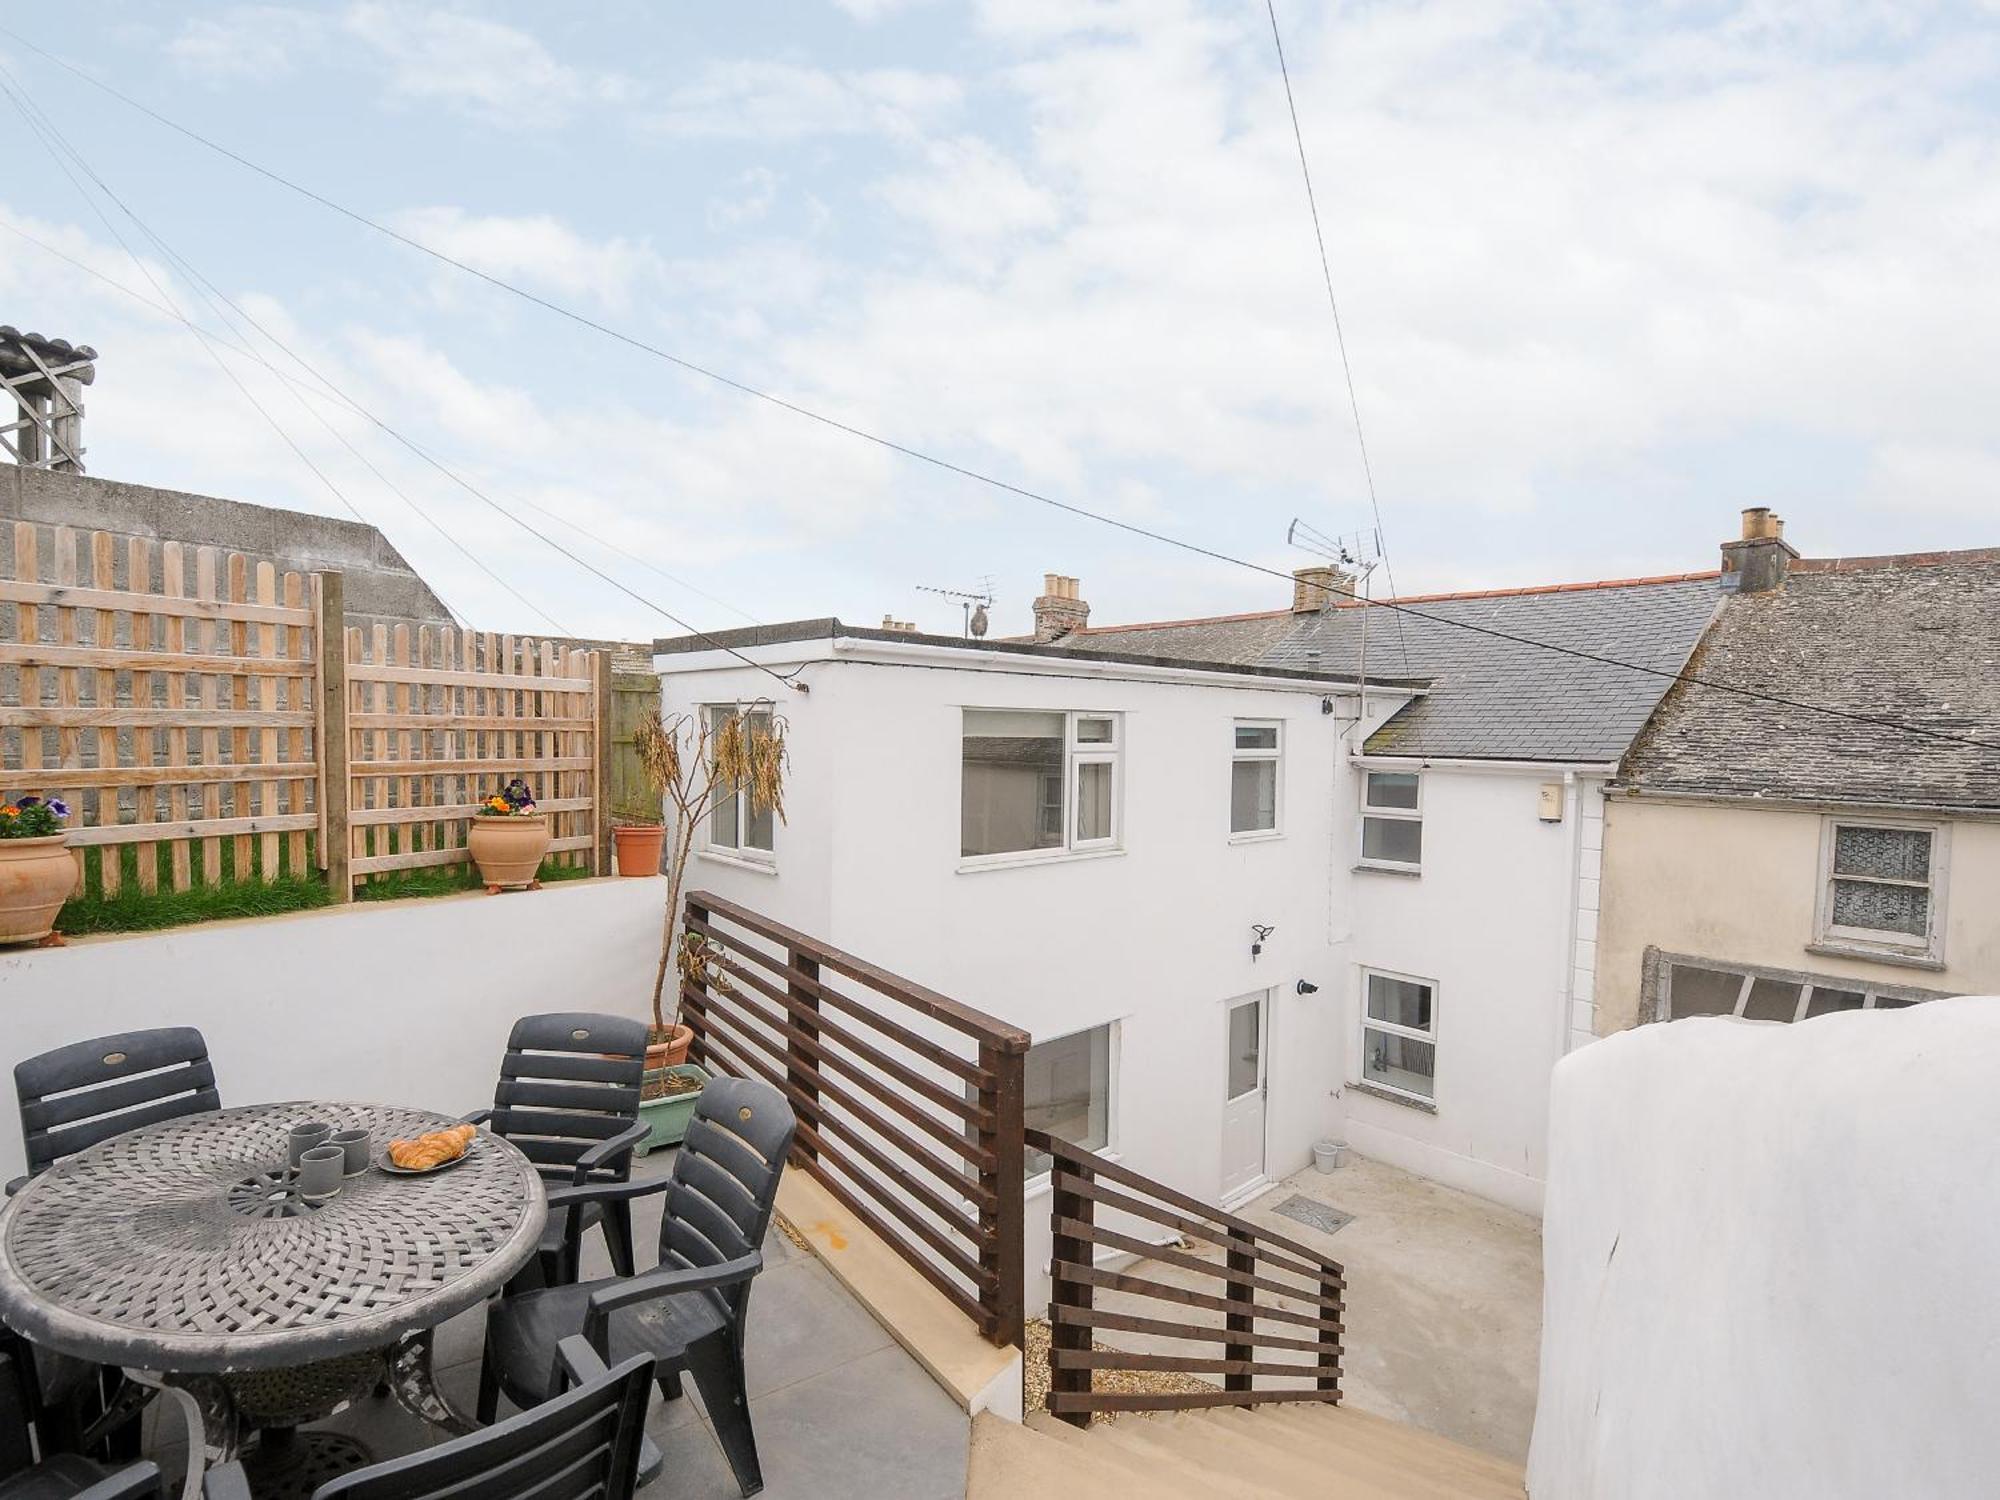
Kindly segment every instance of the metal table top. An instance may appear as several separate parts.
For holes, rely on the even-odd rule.
[[[145,1126],[68,1157],[25,1186],[0,1212],[0,1319],[41,1345],[96,1362],[172,1372],[218,1372],[274,1369],[392,1344],[404,1334],[436,1325],[500,1288],[533,1254],[547,1218],[546,1196],[537,1170],[516,1147],[482,1130],[462,1164],[426,1177],[397,1177],[371,1169],[346,1180],[338,1196],[298,1218],[253,1217],[231,1203],[231,1189],[285,1163],[289,1126],[313,1119],[372,1131],[371,1158],[389,1142],[454,1123],[432,1112],[368,1105],[303,1102],[230,1109]]]

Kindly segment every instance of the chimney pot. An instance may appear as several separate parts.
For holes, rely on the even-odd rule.
[[[1720,586],[1726,591],[1741,593],[1757,593],[1781,589],[1791,564],[1800,554],[1784,540],[1782,519],[1768,507],[1748,507],[1741,511],[1741,538],[1722,543]]]
[[[1294,586],[1291,611],[1296,614],[1315,613],[1332,608],[1353,592],[1354,577],[1333,565],[1314,565],[1293,570]]]
[[[1035,640],[1038,644],[1054,642],[1085,626],[1089,616],[1089,605],[1081,599],[1079,579],[1070,576],[1051,573],[1045,575],[1045,593],[1034,602]]]

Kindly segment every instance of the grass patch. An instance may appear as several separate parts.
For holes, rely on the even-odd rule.
[[[56,919],[56,931],[68,936],[155,930],[195,923],[274,915],[332,905],[332,895],[322,878],[284,875],[270,882],[235,882],[180,891],[145,892],[132,883],[108,898],[100,889],[90,889],[66,902]]]
[[[375,901],[444,896],[484,890],[484,884],[475,866],[466,864],[428,867],[371,878],[354,892],[357,901]],[[559,864],[545,859],[536,875],[543,884],[590,877],[591,873],[587,866]]]

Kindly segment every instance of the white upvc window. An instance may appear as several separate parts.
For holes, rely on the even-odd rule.
[[[767,865],[774,861],[776,814],[771,806],[756,807],[748,784],[739,784],[733,787],[718,787],[706,822],[703,846],[708,851]],[[771,729],[771,715],[768,709],[744,709],[739,705],[709,705],[704,711],[711,744],[725,722],[741,712],[745,734],[768,734]]]
[[[1362,799],[1360,863],[1367,867],[1413,871],[1421,868],[1422,826],[1422,776],[1417,772],[1362,770]]]
[[[1046,1132],[1088,1151],[1104,1151],[1112,1146],[1114,1063],[1117,1023],[1107,1023],[1075,1033],[1035,1043],[1025,1055],[1023,1117],[1027,1128]],[[1024,1155],[1024,1177],[1033,1178],[1049,1173],[1052,1164],[1047,1154],[1030,1149]]]
[[[1434,1105],[1437,1028],[1437,987],[1435,981],[1383,970],[1362,970],[1359,1081],[1373,1089],[1427,1105]]]
[[[962,752],[961,857],[970,862],[1008,863],[1032,856],[1116,850],[1122,837],[1120,769],[1122,726],[1119,714],[1029,710],[963,709]]]
[[[1282,784],[1282,725],[1275,721],[1236,720],[1232,726],[1233,738],[1230,792],[1230,835],[1236,839],[1273,835],[1280,831]]]
[[[1852,819],[1834,816],[1823,819],[1815,945],[1930,963],[1941,962],[1949,828],[1935,824]]]

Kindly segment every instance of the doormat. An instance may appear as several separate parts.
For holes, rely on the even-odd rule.
[[[1295,1194],[1275,1206],[1275,1212],[1330,1234],[1336,1232],[1352,1220],[1354,1216],[1334,1208],[1327,1204],[1304,1195]]]

